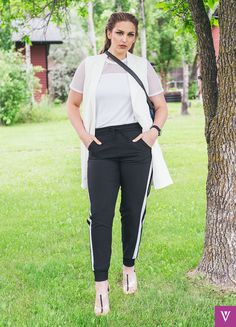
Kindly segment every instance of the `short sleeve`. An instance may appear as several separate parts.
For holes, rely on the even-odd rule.
[[[76,70],[72,80],[70,84],[70,89],[72,89],[74,91],[81,93],[83,93],[84,82],[85,76],[85,58],[80,64]]]
[[[164,92],[159,75],[158,75],[149,61],[147,59],[147,73],[148,85],[149,89],[148,96],[152,96],[157,95],[163,92]]]

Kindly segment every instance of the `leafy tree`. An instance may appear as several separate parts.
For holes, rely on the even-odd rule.
[[[152,1],[149,1],[146,5],[147,35],[147,45],[148,59],[153,62],[157,70],[160,74],[164,88],[166,88],[166,84],[168,79],[168,74],[171,69],[181,66],[181,56],[177,48],[179,40],[176,35],[175,27],[171,23],[171,17],[169,13],[164,13],[153,6]]]
[[[68,95],[69,87],[70,82],[73,76],[75,71],[79,64],[86,56],[90,54],[90,44],[87,35],[87,31],[84,31],[84,27],[83,25],[86,18],[79,19],[76,11],[71,9],[69,12],[70,24],[62,24],[60,28],[62,36],[63,42],[60,46],[56,45],[50,45],[49,58],[54,64],[49,74],[49,82],[50,94],[53,98],[57,98],[63,102],[65,101]]]
[[[115,0],[114,2],[113,11],[120,11],[129,12],[131,8],[131,1],[123,0]]]
[[[197,39],[197,47],[200,60],[202,82],[203,106],[205,117],[205,136],[207,144],[208,162],[208,172],[206,184],[206,197],[207,201],[206,216],[206,229],[203,256],[199,264],[189,275],[200,274],[210,281],[222,288],[236,290],[236,252],[235,219],[236,177],[235,171],[236,143],[236,118],[235,109],[236,89],[235,85],[236,67],[236,54],[235,50],[236,38],[236,1],[218,0],[188,0],[184,3],[189,6],[183,10],[182,4],[179,0],[165,1],[172,8],[173,14],[183,20],[187,17],[187,25],[190,31],[194,31]],[[211,26],[216,23],[215,19],[212,14],[219,3],[218,14],[220,37],[219,57],[217,63],[212,37]]]
[[[215,283],[225,288],[236,288],[236,261],[235,210],[236,186],[235,161],[236,153],[236,120],[235,109],[236,89],[235,85],[236,67],[236,53],[235,49],[236,39],[236,1],[230,1],[220,0],[218,11],[220,34],[220,39],[219,58],[217,64],[213,43],[209,18],[206,9],[202,0],[188,0],[189,7],[191,12],[197,37],[201,69],[203,97],[203,104],[205,116],[205,135],[207,143],[208,157],[208,172],[206,188],[207,196],[206,227],[206,231],[203,257],[194,273],[201,273]]]
[[[0,7],[0,18],[1,16],[0,25],[0,48],[4,49],[5,50],[10,50],[12,45],[11,38],[11,18],[10,5],[10,1],[8,0],[2,0],[2,4]],[[0,3],[1,5],[1,1]]]

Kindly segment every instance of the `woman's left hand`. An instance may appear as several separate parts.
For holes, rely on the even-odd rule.
[[[158,131],[156,129],[152,128],[151,129],[147,131],[140,134],[134,139],[131,141],[135,142],[142,138],[145,143],[147,143],[148,146],[152,147],[154,144],[158,136]]]

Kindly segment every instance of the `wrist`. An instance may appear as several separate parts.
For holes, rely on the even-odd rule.
[[[149,131],[152,136],[158,137],[158,130],[154,128],[150,128],[150,130]]]
[[[158,136],[162,135],[161,134],[161,129],[158,125],[154,124],[153,124],[150,129],[151,130],[155,130]]]
[[[79,136],[80,140],[81,138],[82,140],[86,138],[89,134],[86,130],[82,130],[83,131],[80,131]]]

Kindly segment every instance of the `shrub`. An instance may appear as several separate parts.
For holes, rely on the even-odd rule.
[[[0,74],[1,78],[0,83],[0,121],[2,124],[9,125],[14,122],[16,115],[20,108],[24,104],[29,104],[31,100],[31,93],[28,87],[30,80],[33,85],[33,73],[27,73],[24,58],[21,53],[17,52],[13,50],[9,51],[0,50]]]
[[[69,67],[65,64],[61,64],[59,68],[57,69],[51,70],[49,74],[50,81],[49,86],[50,84],[49,91],[50,95],[55,99],[56,99],[62,102],[65,102],[67,98],[69,90],[69,85],[76,69],[76,67],[70,68],[72,67]]]
[[[34,102],[34,103],[32,107],[26,106],[22,106],[18,112],[16,116],[15,122],[18,123],[35,123],[51,121],[56,121],[68,119],[65,107],[63,104],[55,104],[48,95],[43,95],[40,102]]]
[[[196,81],[194,80],[192,81],[190,81],[189,86],[189,91],[188,96],[189,94],[189,99],[196,99],[198,94],[198,86]]]

